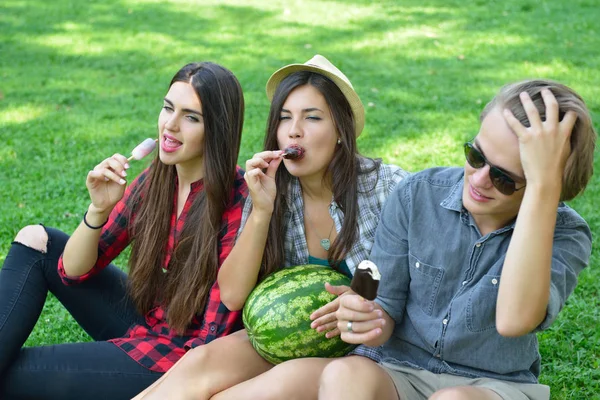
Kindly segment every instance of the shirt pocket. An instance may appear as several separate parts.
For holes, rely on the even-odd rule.
[[[479,283],[473,288],[469,294],[466,315],[468,329],[472,332],[480,332],[497,328],[495,322],[497,298],[500,279],[500,275],[485,275]]]
[[[410,293],[416,293],[415,301],[424,313],[428,315],[432,315],[436,300],[444,273],[444,269],[427,264],[413,256],[409,254],[410,272]]]

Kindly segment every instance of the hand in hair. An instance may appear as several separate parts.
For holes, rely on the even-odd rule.
[[[523,126],[508,109],[504,109],[504,118],[508,124],[518,137],[521,160],[528,186],[539,185],[543,187],[551,185],[558,185],[559,192],[566,161],[571,151],[569,140],[578,115],[573,111],[568,111],[559,122],[559,106],[555,97],[549,89],[543,89],[541,93],[546,109],[546,119],[542,121],[539,112],[527,92],[520,93],[520,98],[530,123],[530,127]]]

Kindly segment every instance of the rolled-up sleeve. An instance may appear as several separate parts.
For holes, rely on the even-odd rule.
[[[559,210],[554,236],[552,255],[552,265],[550,293],[546,316],[535,332],[549,328],[565,304],[568,297],[574,290],[577,284],[577,278],[579,274],[588,264],[592,249],[592,236],[588,225],[581,217],[570,209],[563,211]]]

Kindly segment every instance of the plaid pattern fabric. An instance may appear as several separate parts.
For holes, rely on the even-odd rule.
[[[357,355],[369,358],[374,361],[379,363],[382,359],[382,346],[376,347],[369,347],[365,345],[360,345],[347,355]]]
[[[358,222],[359,236],[347,255],[345,260],[350,271],[353,274],[358,264],[369,256],[373,243],[376,229],[384,202],[398,182],[409,174],[398,166],[382,164],[372,172],[363,173],[358,176]],[[283,223],[286,228],[284,245],[285,255],[285,267],[299,265],[308,264],[309,255],[304,228],[304,208],[301,187],[298,179],[293,179],[286,198],[288,208],[285,213]],[[329,212],[335,224],[338,234],[341,229],[344,216],[342,211],[335,201],[332,201],[329,207]],[[248,197],[245,204],[239,234],[243,228],[249,216],[252,206],[252,198]],[[360,157],[360,162],[363,170],[369,168],[373,161],[367,158]]]
[[[215,281],[210,291],[207,307],[203,313],[196,315],[183,335],[178,335],[167,325],[165,308],[159,303],[145,315],[146,325],[133,325],[124,337],[110,340],[140,364],[153,371],[166,372],[188,349],[207,343],[217,338],[241,329],[241,311],[231,312],[220,302],[220,291],[215,277]],[[128,209],[128,200],[137,186],[143,184],[148,172],[148,168],[138,176],[127,189],[123,198],[115,207],[111,213],[100,238],[97,263],[87,274],[77,277],[68,277],[65,273],[61,256],[59,260],[58,270],[63,282],[68,285],[82,282],[92,277],[105,267],[127,247],[131,241],[128,228],[134,221],[137,209]],[[233,247],[240,224],[243,204],[247,194],[247,187],[243,177],[243,171],[238,166],[230,206],[226,210],[222,219],[222,229],[219,235],[219,266],[225,260]],[[177,219],[177,188],[174,195],[174,202],[171,220],[171,230],[167,246],[167,253],[163,265],[166,270],[192,202],[203,189],[203,181],[194,182],[181,214]]]

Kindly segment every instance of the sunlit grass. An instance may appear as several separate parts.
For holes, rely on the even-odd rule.
[[[508,0],[498,3],[484,0],[328,1],[275,0],[271,1],[229,0],[140,0],[76,1],[4,0],[0,6],[0,160],[2,196],[0,203],[0,263],[5,257],[12,239],[21,226],[41,222],[72,233],[90,201],[84,184],[87,171],[105,157],[116,152],[126,153],[142,139],[156,134],[156,119],[171,75],[186,62],[209,59],[227,66],[238,76],[245,93],[246,119],[239,165],[262,147],[268,104],[263,88],[272,71],[288,63],[306,61],[318,52],[328,57],[349,76],[367,109],[366,129],[359,139],[360,152],[414,171],[437,165],[462,165],[461,143],[477,134],[479,112],[505,82],[537,76],[559,80],[576,89],[587,101],[598,127],[600,119],[600,42],[597,25],[600,13],[596,0]],[[600,249],[594,244],[591,267],[580,275],[580,284],[552,328],[540,335],[543,366],[541,381],[552,386],[553,399],[590,399],[600,393],[599,350]],[[52,297],[27,345],[83,340],[86,336]],[[584,196],[571,203],[586,218],[595,234],[600,230],[600,218],[595,199],[600,198],[600,183],[596,175]],[[131,176],[141,171],[146,163],[135,163]],[[124,268],[127,259],[123,256],[115,262]]]

